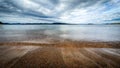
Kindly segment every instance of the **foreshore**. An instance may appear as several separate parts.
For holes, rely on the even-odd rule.
[[[118,68],[120,67],[119,62],[120,64],[120,42],[99,42],[81,41],[70,41],[72,40],[57,41],[53,40],[55,41],[50,41],[50,43],[28,42],[0,42],[0,68]]]
[[[49,42],[51,43],[43,43],[39,42],[41,43],[37,42],[38,43],[34,42],[0,42],[0,46],[8,45],[9,47],[9,45],[12,46],[30,46],[28,45],[37,46],[41,46],[54,47],[73,47],[84,48],[82,47],[87,48],[120,48],[120,42],[118,41],[114,42],[116,41],[112,42],[101,42],[97,41],[99,42],[87,41],[77,41],[65,40],[61,42],[62,41],[56,41],[52,40],[52,41]]]

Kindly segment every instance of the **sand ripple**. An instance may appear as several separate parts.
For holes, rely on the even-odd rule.
[[[40,68],[38,67],[45,68],[104,68],[118,68],[120,67],[119,62],[120,64],[120,49],[116,48],[86,48],[70,47],[56,47],[40,46],[30,46],[26,45],[28,46],[0,46],[0,68]]]

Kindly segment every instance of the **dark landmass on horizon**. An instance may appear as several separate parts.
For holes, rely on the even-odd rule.
[[[104,23],[107,25],[120,25],[120,23]]]
[[[0,24],[4,24],[1,22],[0,20]]]
[[[7,25],[78,25],[76,24],[71,24],[58,22],[52,23],[4,23],[0,22],[0,24]]]
[[[60,22],[50,23],[4,23],[0,21],[0,24],[7,25],[120,25],[120,23],[109,23],[97,24],[92,23],[84,24],[76,24],[64,23]]]

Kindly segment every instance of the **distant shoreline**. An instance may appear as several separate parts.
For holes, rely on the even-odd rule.
[[[108,24],[74,24],[62,23],[1,23],[0,25],[120,25],[120,24],[112,24],[114,23]]]
[[[57,22],[53,23],[6,23],[0,22],[0,24],[5,25],[78,25],[76,24],[63,23],[59,22],[61,23]]]
[[[98,24],[92,23],[82,24],[84,23],[79,24],[67,23],[58,22],[50,23],[4,23],[0,21],[0,25],[120,25],[120,23],[106,23]]]

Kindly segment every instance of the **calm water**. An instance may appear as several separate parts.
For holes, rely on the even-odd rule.
[[[13,41],[20,41],[35,40],[43,39],[54,38],[59,38],[68,39],[75,40],[90,41],[120,41],[120,25],[0,25],[0,42]]]

